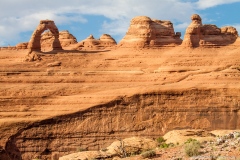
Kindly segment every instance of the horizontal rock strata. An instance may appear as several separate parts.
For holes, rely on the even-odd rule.
[[[76,152],[77,147],[81,147],[90,150],[103,148],[110,144],[115,138],[124,138],[134,136],[156,137],[164,134],[168,131],[174,129],[188,128],[201,129],[236,129],[240,127],[239,115],[240,109],[238,106],[240,102],[239,90],[209,89],[205,90],[195,89],[182,91],[168,91],[164,92],[148,93],[140,95],[136,95],[127,98],[123,97],[105,104],[99,105],[83,111],[72,114],[60,116],[34,123],[18,131],[15,135],[11,136],[7,143],[6,150],[13,159],[31,159],[37,155],[42,158],[49,158],[54,153],[61,155]]]
[[[223,46],[227,45],[232,44],[235,42],[238,37],[238,33],[236,29],[236,28],[230,26],[219,28],[215,25],[207,24],[203,25],[202,22],[202,20],[200,16],[196,14],[195,14],[191,16],[192,23],[191,21],[191,23],[186,30],[186,31],[183,42],[183,46],[194,47],[204,46],[206,47]]]
[[[182,41],[180,38],[181,37],[181,33],[179,32],[175,33],[174,30],[172,22],[169,21],[155,20],[145,16],[140,16],[133,18],[131,21],[130,26],[126,34],[119,44],[120,47],[154,47],[169,46],[173,46],[180,45]]]

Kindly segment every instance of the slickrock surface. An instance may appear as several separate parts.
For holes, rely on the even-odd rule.
[[[111,48],[115,47],[117,44],[115,40],[109,35],[108,34],[104,34],[99,38],[101,39],[95,39],[93,35],[91,35],[84,40],[80,41],[75,47],[75,49],[80,50],[100,50],[108,48],[108,49]]]
[[[137,16],[131,20],[130,26],[126,34],[119,44],[119,47],[135,47],[137,48],[150,47],[174,46],[179,45],[183,42],[180,38],[181,34],[182,33],[175,33],[174,31],[173,24],[169,21],[156,20],[152,20],[151,18],[144,16]]]
[[[236,129],[240,127],[239,115],[240,109],[240,61],[239,56],[240,50],[237,45],[218,48],[204,48],[200,47],[194,49],[181,47],[156,49],[117,49],[110,51],[82,51],[65,53],[56,51],[41,55],[42,61],[22,62],[28,50],[0,50],[0,106],[1,110],[0,115],[0,144],[12,159],[30,159],[37,157],[49,159],[53,156],[61,156],[76,152],[76,148],[81,147],[90,150],[99,150],[110,145],[115,140],[135,136],[157,137],[171,130],[188,128],[212,130],[217,129]],[[61,65],[48,66],[57,62]]]
[[[236,29],[236,28],[230,26],[226,27],[219,28],[215,25],[208,24],[204,25],[202,24],[202,20],[200,16],[196,14],[195,14],[191,16],[192,23],[190,24],[186,30],[186,31],[183,42],[183,46],[193,47],[204,46],[222,46],[232,44],[235,42],[238,37],[238,33]]]

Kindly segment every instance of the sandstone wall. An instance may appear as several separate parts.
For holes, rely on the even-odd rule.
[[[171,46],[180,45],[182,41],[180,38],[181,34],[182,33],[175,33],[174,31],[173,24],[169,21],[156,20],[152,20],[151,18],[144,16],[140,16],[133,18],[131,21],[130,26],[126,34],[119,44],[120,47],[152,47]]]
[[[14,135],[10,137],[6,144],[6,150],[13,160],[21,159],[31,159],[36,157],[51,159],[51,156],[60,156],[75,152],[78,148],[91,150],[101,149],[107,146],[113,141],[120,138],[135,136],[157,137],[173,129],[179,129],[188,128],[213,130],[216,129],[236,129],[240,127],[240,122],[239,118],[240,114],[240,96],[239,98],[240,91],[236,89],[190,89],[179,91],[162,91],[137,95],[130,97],[121,97],[111,102],[93,107],[86,110],[71,114],[52,118],[31,124],[25,128],[21,129]]]

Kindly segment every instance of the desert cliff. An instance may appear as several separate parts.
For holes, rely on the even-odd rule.
[[[229,27],[220,29],[215,26],[202,25],[200,16],[194,15],[190,29],[188,28],[181,46],[180,34],[174,33],[172,22],[152,20],[147,17],[138,17],[133,19],[128,32],[116,48],[115,40],[109,35],[102,35],[99,40],[91,36],[79,43],[74,42],[75,46],[80,44],[81,50],[64,51],[62,47],[45,53],[32,49],[32,53],[40,58],[30,62],[24,60],[29,49],[9,50],[0,50],[0,106],[1,110],[0,115],[0,159],[25,160],[37,158],[42,159],[57,159],[62,156],[76,152],[79,147],[90,150],[99,150],[108,146],[117,139],[122,139],[135,136],[143,136],[149,138],[154,138],[176,129],[202,129],[206,130],[225,129],[240,129],[240,60],[239,56],[240,52],[239,40],[236,29]],[[36,39],[32,38],[30,47],[36,43],[37,49],[41,49],[39,37],[43,31],[46,24],[39,24],[43,28],[38,33],[34,32]],[[55,35],[61,45],[61,32],[56,32]],[[90,49],[86,49],[90,45],[95,46]],[[25,47],[26,43],[18,46]],[[145,35],[146,29],[149,35]]]

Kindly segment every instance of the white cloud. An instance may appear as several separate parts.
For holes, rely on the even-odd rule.
[[[180,31],[184,30],[189,26],[190,22],[185,22],[175,25],[174,26],[175,32],[178,32],[178,30],[182,30]]]
[[[123,37],[127,31],[129,26],[130,21],[123,19],[114,21],[109,22],[105,21],[104,22],[101,29],[100,28],[100,32],[110,34],[112,36],[116,36],[116,39],[115,40],[119,42]]]
[[[194,11],[192,3],[186,2],[179,0],[151,0],[151,2],[144,0],[138,0],[136,3],[136,0],[114,0],[116,1],[108,0],[95,1],[93,0],[88,1],[78,0],[71,0],[67,1],[63,0],[54,1],[44,0],[39,1],[29,0],[9,0],[5,2],[0,1],[0,8],[1,12],[0,17],[0,34],[7,42],[14,38],[20,39],[20,33],[25,32],[33,31],[38,24],[41,19],[50,19],[54,20],[57,25],[64,25],[69,24],[70,26],[72,22],[77,22],[84,23],[88,21],[83,17],[86,15],[98,15],[106,17],[109,21],[102,22],[102,28],[98,29],[102,32],[115,35],[123,36],[127,30],[130,20],[134,17],[140,15],[145,15],[153,18],[167,20],[173,20],[178,22],[183,23],[188,20],[190,16]]]
[[[240,0],[198,0],[196,3],[196,0],[148,0],[150,1],[142,0],[100,0],[91,0],[87,1],[79,0],[59,0],[55,1],[51,0],[43,0],[39,1],[35,0],[13,0],[3,1],[0,1],[0,8],[1,12],[0,17],[0,38],[6,41],[11,41],[11,39],[21,39],[20,34],[26,32],[32,32],[38,24],[41,19],[53,19],[57,25],[68,25],[71,27],[72,22],[86,23],[87,19],[83,16],[89,15],[106,16],[106,20],[102,22],[102,26],[100,26],[99,31],[118,36],[123,36],[127,30],[131,19],[136,16],[143,15],[156,19],[169,20],[179,25],[174,26],[176,31],[180,31],[185,30],[185,28],[189,23],[191,14],[195,13],[197,9],[203,9],[217,5],[228,3],[239,2]]]
[[[240,0],[198,0],[200,1],[196,2],[197,7],[200,9],[204,9],[212,7],[219,5],[228,4],[238,2],[240,2]]]

